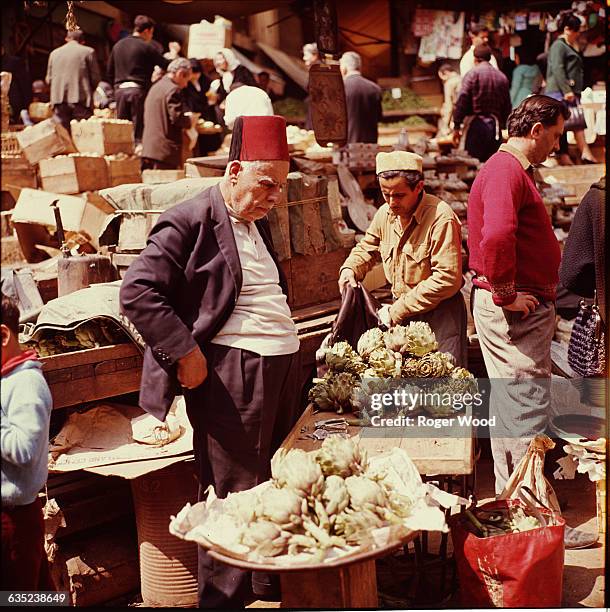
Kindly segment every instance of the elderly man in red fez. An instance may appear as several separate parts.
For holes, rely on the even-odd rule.
[[[257,485],[270,477],[270,459],[296,419],[299,398],[298,361],[299,341],[287,302],[286,282],[274,252],[265,215],[281,200],[289,167],[285,120],[277,116],[249,116],[236,119],[227,170],[221,183],[166,211],[152,230],[146,248],[128,270],[121,287],[121,308],[146,341],[139,405],[163,421],[175,395],[183,393],[194,436],[194,449],[201,494],[212,484],[219,497]],[[199,547],[199,604],[206,608],[241,608],[250,595],[271,595],[271,583],[265,575],[251,575],[213,560]]]

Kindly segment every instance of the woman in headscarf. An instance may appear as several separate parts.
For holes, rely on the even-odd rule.
[[[238,82],[244,85],[257,86],[257,82],[251,71],[245,66],[240,63],[231,49],[223,48],[218,51],[214,58],[214,65],[216,70],[220,76],[220,83],[216,93],[218,97],[217,100],[219,104],[226,98],[231,88],[232,84]]]

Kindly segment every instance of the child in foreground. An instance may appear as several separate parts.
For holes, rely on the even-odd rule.
[[[1,417],[0,421],[2,522],[1,533],[1,554],[2,558],[0,590],[13,591],[55,590],[49,576],[47,559],[44,547],[44,531],[42,503],[38,493],[46,483],[48,472],[48,446],[49,426],[52,403],[51,393],[41,370],[42,366],[34,350],[22,351],[18,341],[19,310],[14,300],[2,293],[1,300]]]

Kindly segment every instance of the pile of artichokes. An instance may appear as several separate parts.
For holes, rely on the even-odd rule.
[[[371,379],[383,379],[382,389],[387,392],[389,381],[403,378],[418,379],[440,379],[438,390],[444,392],[463,393],[476,391],[476,382],[469,370],[454,366],[452,355],[439,351],[435,335],[427,322],[411,322],[407,326],[397,325],[384,332],[378,328],[369,329],[359,338],[356,351],[346,340],[336,343],[326,351],[325,357],[328,371],[324,378],[314,379],[314,385],[309,393],[309,399],[317,410],[341,413],[357,408],[362,404],[363,394],[371,394]],[[434,416],[444,416],[447,411],[433,406],[428,411]]]
[[[274,557],[280,555],[305,555],[312,562],[321,561],[332,547],[341,549],[362,544],[372,529],[401,523],[409,513],[412,502],[384,480],[385,474],[370,470],[366,451],[352,440],[335,436],[325,439],[319,451],[308,453],[300,449],[279,449],[271,460],[272,484],[257,495],[254,490],[229,495],[224,510],[234,521],[237,526],[236,543],[247,548],[249,556]]]

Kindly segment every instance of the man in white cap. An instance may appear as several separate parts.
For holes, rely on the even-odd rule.
[[[452,353],[457,365],[466,365],[466,309],[460,290],[462,282],[461,233],[459,220],[449,205],[438,198],[425,192],[422,168],[422,157],[402,150],[388,153],[379,153],[376,158],[376,170],[382,194],[386,203],[379,208],[364,237],[353,249],[341,269],[339,284],[341,291],[346,284],[356,286],[377,263],[382,262],[386,277],[391,284],[394,302],[381,308],[377,314],[386,326],[405,324],[415,320],[428,322],[435,333],[439,344],[439,350]]]

